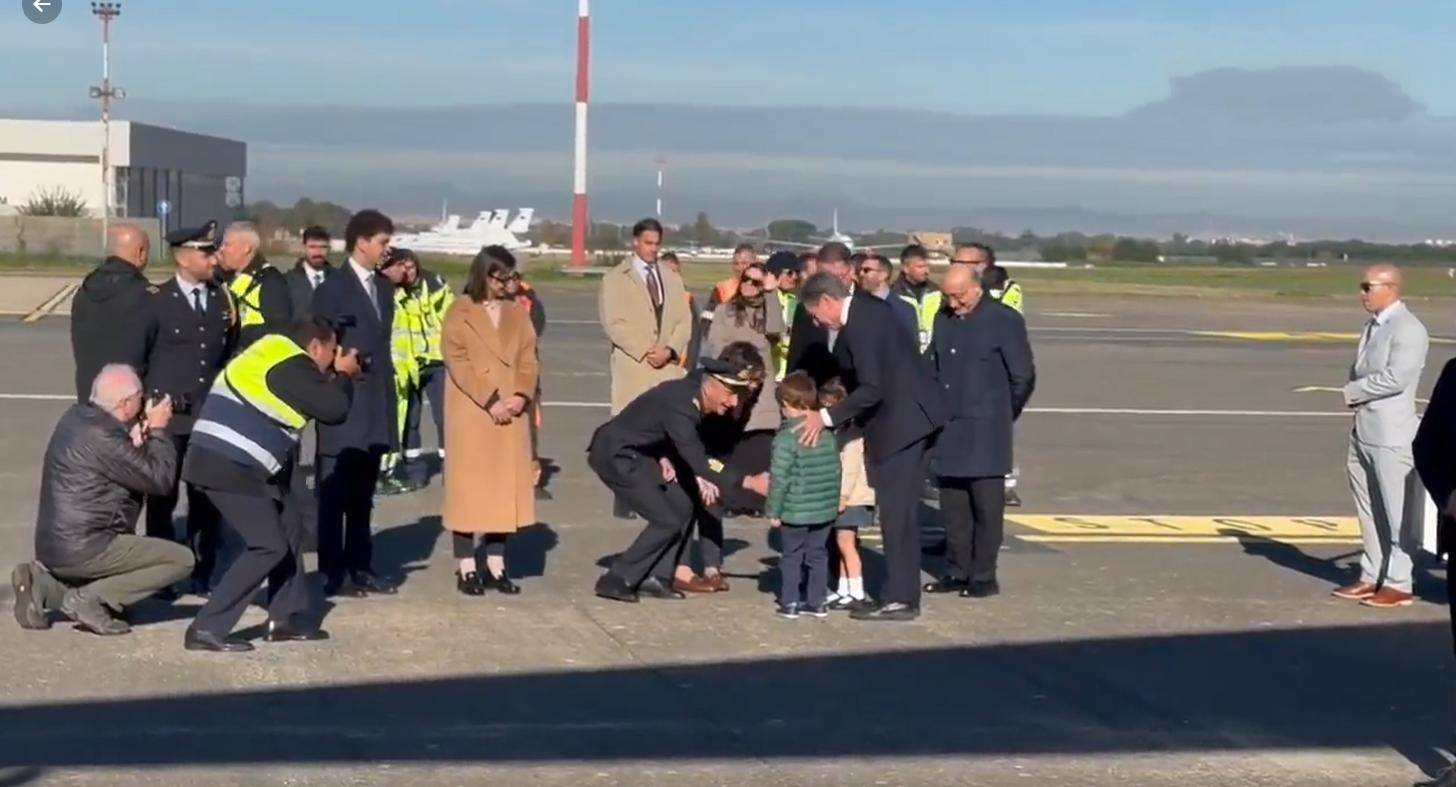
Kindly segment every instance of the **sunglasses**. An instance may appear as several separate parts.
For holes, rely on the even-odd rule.
[[[747,284],[759,287],[763,287],[763,279],[761,278],[745,277],[741,279],[741,284]]]
[[[498,276],[492,275],[491,278],[500,283],[508,283],[521,280],[522,277],[520,273],[512,273],[504,276]]]
[[[1361,282],[1359,286],[1360,291],[1367,294],[1377,287],[1386,286],[1391,286],[1391,283],[1387,282]]]

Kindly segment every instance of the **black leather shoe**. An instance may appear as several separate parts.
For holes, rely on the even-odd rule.
[[[248,642],[221,636],[210,632],[195,630],[189,627],[184,635],[184,648],[189,651],[224,652],[246,652],[254,650],[254,646]]]
[[[638,586],[638,594],[654,598],[666,600],[680,600],[686,598],[686,594],[672,588],[667,584],[655,577],[650,577]]]
[[[478,571],[473,571],[462,576],[458,571],[455,573],[456,579],[457,591],[462,594],[470,596],[482,596],[486,591],[486,586],[481,577]]]
[[[930,594],[942,594],[957,593],[968,587],[969,584],[967,580],[946,576],[931,582],[925,583],[922,587],[923,592]]]
[[[629,520],[637,519],[636,513],[629,507],[619,500],[615,500],[613,507],[613,516],[618,519]]]
[[[516,595],[521,593],[521,588],[510,579],[507,575],[503,574],[498,577],[492,575],[488,568],[484,580],[484,587],[489,590],[492,589],[502,594],[511,595]]]
[[[326,597],[364,598],[366,594],[363,589],[355,585],[352,581],[340,578],[336,579],[333,578],[326,580],[323,591]]]
[[[370,572],[364,571],[356,571],[351,574],[352,583],[367,594],[380,595],[393,595],[397,593],[397,588],[393,583],[382,579]]]
[[[960,597],[965,598],[986,598],[999,595],[1000,591],[999,584],[996,580],[990,580],[988,581],[973,581],[964,589],[960,591]]]
[[[872,621],[912,621],[919,617],[919,609],[910,605],[899,602],[890,602],[879,605],[875,608],[851,612],[850,617],[855,620]]]
[[[639,597],[626,582],[609,572],[602,575],[597,581],[594,588],[595,595],[602,598],[629,603],[639,603]]]
[[[274,643],[281,642],[316,641],[326,640],[330,638],[328,632],[317,627],[309,627],[297,626],[287,622],[274,621],[269,619],[264,637],[266,641]]]
[[[151,598],[167,603],[171,603],[176,601],[180,598],[180,594],[170,586],[159,589],[152,594]]]

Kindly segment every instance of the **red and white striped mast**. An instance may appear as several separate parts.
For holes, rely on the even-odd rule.
[[[577,0],[579,4],[575,101],[575,129],[572,218],[572,245],[570,265],[575,269],[586,266],[587,209],[586,178],[587,138],[586,133],[588,99],[589,27],[589,0]]]

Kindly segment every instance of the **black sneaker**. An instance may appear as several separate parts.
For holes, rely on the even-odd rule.
[[[829,609],[827,604],[822,604],[817,606],[805,605],[801,610],[802,613],[811,617],[819,619],[823,619],[828,617]]]
[[[860,613],[878,608],[880,606],[875,601],[869,598],[852,599],[844,609],[847,609],[851,614]]]
[[[788,620],[794,620],[799,618],[800,614],[800,604],[792,603],[790,604],[779,604],[776,610],[776,615],[780,618]]]
[[[51,628],[51,624],[43,607],[35,587],[35,574],[45,570],[34,563],[21,563],[13,569],[11,579],[14,596],[14,615],[17,622],[23,629],[34,630],[43,630]]]
[[[1015,488],[1008,488],[1005,492],[1005,505],[1008,507],[1019,507],[1023,504],[1021,499]]]

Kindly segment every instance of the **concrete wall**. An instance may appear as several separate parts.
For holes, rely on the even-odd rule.
[[[102,258],[104,254],[100,218],[35,217],[7,215],[0,217],[0,253],[21,253],[39,256],[61,256]],[[159,222],[154,218],[129,219],[124,222],[140,226],[151,238],[151,261],[156,262],[167,259],[167,249],[162,243]]]

